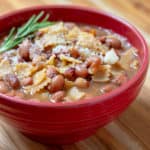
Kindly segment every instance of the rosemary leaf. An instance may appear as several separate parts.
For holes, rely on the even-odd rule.
[[[33,23],[37,23],[38,20],[44,15],[44,11],[41,11],[36,17]]]
[[[41,22],[37,22],[43,17],[44,13],[44,11],[42,11],[37,15],[32,15],[28,21],[22,26],[17,29],[13,27],[10,32],[9,34],[0,47],[0,53],[7,51],[13,48],[19,44],[26,38],[34,35],[33,34],[33,33],[41,28],[43,28],[54,24],[54,22],[52,22],[48,21],[49,15],[48,13]],[[17,31],[16,33],[15,35],[15,31]]]
[[[16,36],[20,36],[26,29],[27,31],[27,29],[30,25],[31,27],[33,20],[34,22],[35,16],[34,14],[27,22],[27,23],[23,25],[23,26],[19,28],[17,33]]]
[[[50,15],[48,13],[43,20],[42,21],[42,22],[47,21]]]
[[[12,38],[15,31],[15,28],[13,27],[10,32],[8,36],[4,41],[2,45],[6,45]]]

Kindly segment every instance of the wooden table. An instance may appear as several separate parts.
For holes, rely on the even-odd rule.
[[[0,119],[0,150],[61,150],[146,150],[150,149],[150,70],[149,70],[146,81],[142,90],[139,96],[121,116],[116,120],[103,128],[99,129],[96,134],[85,140],[78,143],[72,144],[74,145],[48,147],[37,143],[32,141],[21,135],[10,126],[2,119]],[[150,36],[149,38],[150,30],[150,0],[125,0],[127,1],[121,0],[0,0],[0,10],[1,14],[5,12],[9,12],[16,9],[37,5],[57,4],[81,5],[89,7],[93,7],[107,11],[122,17],[126,19],[135,25],[142,33],[146,39],[149,45],[150,43]]]

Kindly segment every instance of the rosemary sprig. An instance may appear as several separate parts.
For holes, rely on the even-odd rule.
[[[40,22],[38,22],[43,16],[44,15],[44,11],[42,11],[37,15],[30,16],[32,17],[22,26],[17,29],[14,26],[11,30],[9,34],[4,41],[0,47],[0,53],[4,52],[11,49],[12,48],[13,48],[22,42],[25,38],[29,36],[36,31],[41,28],[43,28],[51,25],[55,23],[48,21],[49,15],[49,14],[46,15],[44,19]]]

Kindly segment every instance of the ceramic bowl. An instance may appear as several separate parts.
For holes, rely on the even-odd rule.
[[[42,103],[34,101],[27,101],[12,97],[0,94],[0,114],[11,120],[13,126],[17,128],[21,132],[28,136],[41,142],[52,144],[66,144],[75,142],[86,138],[94,133],[98,128],[102,127],[114,119],[129,106],[130,103],[135,99],[139,92],[144,82],[145,77],[148,67],[148,48],[146,43],[143,37],[135,27],[131,25],[127,22],[111,14],[102,11],[85,8],[77,6],[66,6],[55,5],[51,6],[44,6],[28,8],[20,10],[7,14],[0,16],[0,33],[6,32],[10,30],[13,26],[18,26],[25,22],[33,13],[38,14],[42,10],[51,14],[50,19],[55,21],[59,20],[65,21],[69,21],[77,23],[83,23],[91,25],[95,25],[110,29],[128,38],[129,42],[141,52],[139,52],[141,63],[140,68],[134,77],[129,81],[119,88],[107,94],[89,99],[71,103]]]

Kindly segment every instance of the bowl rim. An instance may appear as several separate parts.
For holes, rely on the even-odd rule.
[[[4,94],[0,93],[0,101],[3,99],[8,102],[11,103],[22,105],[29,107],[29,106],[33,107],[42,108],[53,108],[57,107],[68,108],[73,108],[85,106],[89,105],[93,105],[99,103],[103,103],[103,101],[106,101],[110,99],[123,92],[132,86],[136,82],[140,79],[147,69],[148,68],[149,60],[149,52],[147,44],[144,38],[141,34],[134,26],[124,19],[113,14],[100,10],[93,8],[92,8],[81,6],[75,5],[77,6],[69,5],[60,5],[54,4],[56,5],[50,5],[34,6],[16,10],[12,12],[5,13],[0,16],[0,19],[3,19],[12,16],[17,15],[15,14],[26,12],[35,10],[48,9],[55,8],[59,9],[60,8],[67,9],[71,9],[84,11],[91,12],[99,14],[101,14],[114,20],[116,20],[122,24],[123,24],[132,30],[137,36],[141,42],[142,44],[144,54],[141,65],[138,71],[129,81],[119,88],[116,89],[109,93],[107,93],[103,95],[98,96],[94,96],[91,98],[86,99],[77,101],[75,102],[55,103],[45,102],[40,102],[33,100],[26,101],[20,98],[8,96]]]

